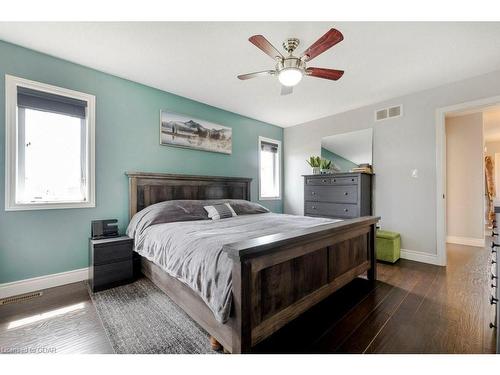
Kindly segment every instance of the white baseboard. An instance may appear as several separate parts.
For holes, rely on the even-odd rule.
[[[400,254],[400,258],[419,262],[426,263],[436,265],[443,265],[436,254],[431,254],[412,250],[406,249],[401,249]]]
[[[448,243],[459,244],[469,246],[480,247],[484,247],[485,245],[485,239],[483,238],[461,237],[457,236],[447,236],[446,238],[446,242]]]
[[[58,286],[86,280],[88,279],[89,268],[83,268],[75,270],[49,275],[27,279],[8,283],[0,284],[0,299],[22,294],[41,290]]]

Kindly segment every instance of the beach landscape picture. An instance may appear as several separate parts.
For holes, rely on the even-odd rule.
[[[232,150],[232,128],[193,118],[189,116],[174,113],[162,110],[160,116],[160,144],[172,146],[189,148],[220,153],[231,154]]]

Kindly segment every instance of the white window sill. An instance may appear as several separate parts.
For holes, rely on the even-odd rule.
[[[57,203],[37,203],[15,204],[9,205],[5,207],[5,211],[21,211],[38,210],[61,209],[66,209],[89,208],[95,208],[95,202],[59,202]]]
[[[278,200],[281,200],[281,197],[259,197],[259,200],[262,201]]]

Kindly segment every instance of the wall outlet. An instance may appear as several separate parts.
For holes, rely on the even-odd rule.
[[[411,175],[412,178],[417,178],[419,177],[418,170],[419,169],[413,169]]]

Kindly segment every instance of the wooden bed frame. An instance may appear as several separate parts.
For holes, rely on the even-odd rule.
[[[249,353],[255,345],[358,276],[366,272],[370,280],[376,280],[375,237],[375,226],[379,218],[368,216],[296,231],[263,236],[227,245],[222,249],[233,260],[232,275],[233,300],[230,318],[224,325],[216,321],[213,314],[202,300],[190,287],[170,276],[159,267],[141,256],[141,271],[210,334],[213,346],[222,345],[226,351],[233,353]],[[127,172],[129,179],[129,209],[130,217],[147,206],[161,201],[177,199],[250,199],[250,178],[198,176]]]

